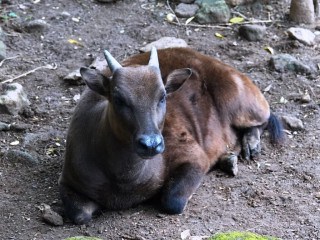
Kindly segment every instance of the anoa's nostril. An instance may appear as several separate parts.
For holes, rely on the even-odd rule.
[[[140,146],[141,147],[145,149],[149,149],[152,148],[153,145],[150,137],[146,136],[143,136],[139,138],[138,142]]]

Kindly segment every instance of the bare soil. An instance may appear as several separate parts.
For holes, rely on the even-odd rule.
[[[23,85],[31,102],[30,108],[18,116],[0,115],[1,122],[25,124],[26,129],[22,131],[0,131],[0,239],[61,239],[72,236],[82,235],[95,236],[104,239],[179,239],[182,231],[190,229],[192,235],[208,236],[220,231],[243,230],[272,235],[286,239],[320,239],[320,127],[319,122],[320,82],[319,73],[306,76],[289,72],[279,73],[269,68],[268,62],[271,56],[263,47],[270,46],[278,53],[289,53],[306,62],[320,63],[319,48],[319,36],[317,45],[309,47],[288,39],[285,30],[295,24],[287,21],[288,1],[270,1],[271,10],[264,5],[259,8],[248,6],[236,9],[245,15],[267,20],[268,10],[274,22],[267,24],[267,35],[262,42],[250,42],[240,39],[237,33],[238,26],[222,29],[187,27],[178,26],[167,23],[164,18],[169,11],[163,0],[157,6],[153,1],[141,0],[131,1],[125,0],[112,4],[102,4],[89,0],[42,0],[35,4],[31,1],[12,0],[10,5],[1,4],[3,14],[12,11],[20,17],[2,21],[2,27],[6,34],[8,57],[18,57],[4,62],[0,69],[2,81],[47,64],[57,64],[57,70],[42,69],[14,81]],[[275,148],[268,143],[267,137],[263,136],[263,147],[261,155],[256,161],[240,162],[238,176],[230,177],[219,171],[212,171],[191,199],[185,212],[180,215],[166,215],[153,205],[147,203],[126,211],[105,212],[85,226],[75,226],[66,220],[63,226],[55,227],[43,222],[39,208],[42,203],[50,205],[54,210],[62,214],[62,205],[59,198],[57,182],[62,166],[67,127],[76,103],[72,98],[83,91],[84,85],[71,85],[62,80],[65,75],[82,66],[88,66],[96,56],[102,57],[103,49],[107,49],[119,60],[137,53],[143,45],[164,36],[173,36],[185,39],[191,47],[226,62],[249,75],[262,90],[272,84],[271,89],[265,93],[273,111],[279,115],[295,116],[304,122],[305,129],[300,131],[287,130],[288,140],[283,148]],[[31,19],[43,19],[50,25],[46,30],[38,32],[27,32],[23,25]],[[13,149],[30,153],[39,162],[31,165],[11,154]],[[299,98],[307,90],[312,99],[310,103],[300,103]],[[70,44],[68,39],[78,40],[82,45]],[[223,40],[214,36],[216,32],[224,35]],[[9,144],[17,140],[19,144],[13,146]],[[313,31],[316,26],[305,26]],[[282,97],[289,102],[281,103]],[[24,10],[21,4],[29,7]],[[63,11],[70,13],[69,18]]]

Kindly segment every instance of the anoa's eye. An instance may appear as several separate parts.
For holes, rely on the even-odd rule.
[[[159,104],[164,104],[166,101],[166,95],[164,92],[159,101]]]

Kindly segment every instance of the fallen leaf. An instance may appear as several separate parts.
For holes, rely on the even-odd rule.
[[[215,35],[216,37],[221,39],[225,37],[223,35],[219,33],[215,33]]]
[[[185,23],[186,25],[190,23],[195,17],[195,16],[188,18]]]
[[[234,24],[243,22],[244,20],[244,18],[240,17],[233,17],[235,18],[231,18],[229,21],[229,22]]]
[[[265,49],[263,50],[265,50],[273,55],[274,53],[274,49],[268,46],[263,48]]]
[[[269,92],[272,86],[272,84],[270,84],[262,91],[265,92]]]
[[[73,39],[68,39],[68,41],[69,43],[83,47],[84,47],[84,45],[78,41]]]

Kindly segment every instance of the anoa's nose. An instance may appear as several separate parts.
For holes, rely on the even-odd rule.
[[[137,141],[138,145],[138,153],[140,156],[147,157],[151,157],[161,153],[164,151],[164,143],[162,135],[156,134],[152,134],[148,135],[144,134],[145,135],[140,135],[140,136]]]

